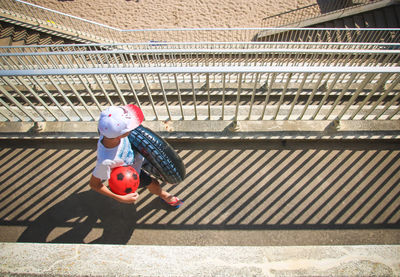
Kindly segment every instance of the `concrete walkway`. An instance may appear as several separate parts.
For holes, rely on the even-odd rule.
[[[0,140],[0,242],[0,273],[21,274],[77,275],[186,276],[297,276],[305,275],[372,276],[399,276],[400,210],[400,143],[396,140],[340,140],[276,141],[270,140],[170,141],[186,163],[188,173],[185,181],[176,186],[165,185],[165,188],[185,200],[185,204],[178,210],[171,210],[145,191],[140,191],[141,197],[136,205],[126,205],[115,202],[89,190],[88,181],[96,159],[94,140]]]
[[[201,247],[187,246],[131,246],[52,244],[26,244],[2,243],[0,247],[0,275],[5,276],[130,276],[235,276],[400,276],[400,246],[315,246],[293,247],[231,247],[205,246]]]
[[[140,198],[136,205],[119,204],[90,190],[87,184],[96,159],[96,140],[2,140],[0,153],[0,242],[36,242],[153,245],[228,246],[356,245],[377,244],[398,244],[400,240],[400,193],[400,144],[396,141],[383,140],[361,141],[346,140],[326,141],[272,141],[268,140],[248,141],[176,141],[172,143],[183,159],[187,169],[187,178],[177,186],[164,185],[166,189],[182,198],[186,203],[179,210],[171,210],[145,190],[140,190]]]

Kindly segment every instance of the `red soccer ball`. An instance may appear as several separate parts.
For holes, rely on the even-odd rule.
[[[139,176],[136,170],[131,166],[123,166],[117,167],[112,169],[108,183],[111,191],[119,195],[125,195],[129,193],[132,193],[136,191],[139,185]]]

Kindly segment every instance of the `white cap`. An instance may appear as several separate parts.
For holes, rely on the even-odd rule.
[[[102,112],[101,112],[99,121],[98,126],[100,133],[104,136],[108,138],[115,138],[124,134],[138,127],[142,122],[144,118],[143,113],[140,108],[135,105],[131,104],[126,106],[111,106]]]

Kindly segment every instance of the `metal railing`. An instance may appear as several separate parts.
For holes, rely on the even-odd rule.
[[[196,43],[193,48],[183,47],[176,44],[159,46],[155,48],[150,46],[142,49],[135,45],[128,44],[110,45],[64,45],[36,47],[32,46],[14,47],[0,47],[0,69],[5,70],[32,69],[58,69],[132,67],[202,66],[308,66],[362,66],[366,67],[377,66],[395,66],[399,64],[400,58],[400,45],[393,43],[378,43],[374,44],[366,43],[356,43],[350,44],[340,43],[332,44],[310,43],[301,44],[263,43],[255,44],[239,44],[217,45],[211,48],[208,44],[201,48]]]
[[[148,122],[180,121],[185,122],[209,122],[250,120],[255,122],[278,121],[300,122],[305,121],[334,120],[391,121],[400,119],[400,54],[400,29],[339,29],[239,28],[233,29],[132,30],[136,43],[0,47],[0,122],[95,122],[105,106],[135,103],[141,107]]]
[[[168,29],[155,32],[154,30],[135,30],[139,35],[133,37],[139,42],[125,43],[99,44],[73,45],[68,45],[69,49],[79,50],[84,49],[94,50],[115,49],[144,49],[148,50],[161,49],[245,49],[287,48],[290,49],[298,48],[305,49],[303,48],[354,49],[374,49],[381,48],[381,44],[399,43],[400,39],[400,28],[366,28],[362,29],[354,28],[309,28],[305,29],[301,28],[234,28],[232,29],[178,29],[172,30]],[[64,45],[32,45],[31,47],[27,46],[23,46],[11,48],[7,51],[19,50],[17,51],[49,51],[45,49],[51,49],[51,51],[63,51]],[[149,40],[148,37],[159,37],[164,36],[165,40],[159,41]],[[216,33],[220,34],[219,40],[212,41],[210,37],[214,37]],[[200,33],[204,34],[197,42],[195,33]],[[2,53],[8,50],[5,48],[1,48]],[[33,50],[35,46],[38,50]],[[171,40],[167,40],[168,36]]]
[[[254,40],[260,42],[264,41],[273,42],[309,42],[332,43],[398,43],[400,40],[400,36],[399,29],[395,28],[316,28],[281,28],[277,29],[271,28],[266,28],[264,29],[260,29]]]
[[[328,0],[324,1],[317,1],[317,3],[312,4],[292,10],[271,16],[266,17],[262,19],[262,27],[284,27],[290,25],[294,25],[298,24],[303,21],[313,19],[331,14],[337,14],[339,15],[345,11],[356,9],[364,6],[369,5],[380,2],[389,2],[391,1],[379,0]]]
[[[136,103],[143,109],[147,121],[183,120],[318,120],[399,120],[400,98],[400,67],[305,66],[268,66],[214,67],[206,66],[201,67],[84,68],[78,69],[4,70],[0,72],[0,88],[1,96],[0,121],[96,121],[103,106]]]
[[[75,121],[95,121],[104,106],[135,103],[142,107],[147,121],[182,120],[257,120],[330,120],[335,119],[390,120],[399,118],[399,81],[400,43],[328,43],[304,42],[300,43],[276,42],[242,42],[238,43],[168,43],[61,45],[6,47],[0,47],[0,121],[6,122]],[[391,38],[397,37],[400,31],[391,29]]]

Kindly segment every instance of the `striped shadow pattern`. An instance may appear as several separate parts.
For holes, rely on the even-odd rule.
[[[399,229],[400,207],[400,147],[397,141],[366,140],[362,141],[267,141],[263,140],[235,141],[170,141],[183,159],[187,169],[187,178],[178,185],[163,184],[164,188],[186,201],[180,209],[172,210],[145,190],[140,190],[141,197],[136,205],[121,204],[89,190],[88,182],[96,159],[96,142],[92,140],[61,140],[31,141],[1,141],[0,158],[0,240],[6,241],[97,243],[111,243],[126,244],[134,235],[134,229],[185,230],[266,230],[364,229]]]
[[[304,141],[274,142],[270,141],[204,142],[192,142],[175,144],[186,164],[188,174],[186,180],[180,185],[167,187],[175,194],[185,200],[185,206],[176,212],[160,211],[150,204],[155,201],[148,196],[138,204],[138,227],[145,228],[224,229],[271,229],[360,228],[399,227],[399,212],[400,149],[396,143],[385,143],[370,141],[361,142],[357,141]]]

